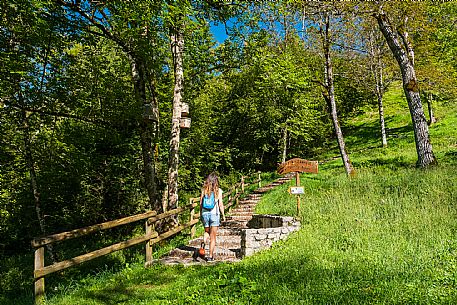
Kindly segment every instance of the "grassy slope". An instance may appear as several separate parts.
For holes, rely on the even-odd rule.
[[[440,163],[440,167],[427,171],[414,169],[415,147],[408,110],[404,102],[396,104],[400,92],[395,90],[387,96],[386,107],[387,122],[390,133],[388,150],[380,148],[377,133],[377,117],[375,112],[359,117],[346,130],[347,145],[358,174],[357,178],[348,180],[338,159],[323,164],[318,175],[301,175],[306,194],[302,200],[302,229],[287,240],[276,244],[271,250],[264,251],[237,264],[222,264],[210,267],[174,267],[156,266],[147,270],[135,264],[116,274],[102,274],[74,290],[53,297],[50,304],[287,304],[455,304],[457,299],[457,207],[457,134],[454,129],[457,124],[457,110],[448,106],[435,109],[439,121],[430,131],[435,153]],[[286,185],[267,195],[258,207],[258,212],[290,215],[295,213],[295,199],[286,193]],[[323,159],[335,155],[335,150]]]

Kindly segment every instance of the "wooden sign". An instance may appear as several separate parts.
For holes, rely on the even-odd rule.
[[[299,186],[297,187],[290,187],[289,189],[289,193],[292,195],[297,195],[304,194],[304,187],[299,187]]]
[[[279,174],[284,174],[293,172],[302,173],[312,173],[317,174],[318,172],[318,161],[310,161],[298,158],[294,158],[294,159],[289,160],[279,166],[278,171]]]

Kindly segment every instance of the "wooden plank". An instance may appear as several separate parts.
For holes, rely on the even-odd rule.
[[[40,238],[35,238],[31,243],[33,248],[36,248],[59,241],[62,241],[70,239],[87,235],[95,232],[112,228],[130,223],[137,221],[146,219],[157,215],[157,211],[148,211],[148,212],[127,217],[120,219],[115,220],[78,229],[66,232],[54,234],[46,237]]]
[[[241,193],[237,194],[236,195],[236,196],[232,198],[232,202],[226,202],[228,203],[224,206],[225,210],[226,210],[232,206],[235,204],[233,203],[236,203],[238,198],[241,196]]]
[[[194,202],[194,203],[168,211],[165,212],[155,216],[148,219],[148,223],[150,224],[154,224],[157,221],[168,217],[174,215],[178,214],[184,211],[197,206],[199,204]]]
[[[145,258],[146,262],[152,261],[152,249],[149,244],[150,243],[146,243],[145,248]],[[148,223],[148,221],[146,221],[145,224],[145,234],[147,235],[151,235],[153,231],[153,226]]]
[[[43,278],[38,278],[40,279],[35,279],[34,287],[35,299],[35,304],[44,304],[45,294],[45,279]],[[39,270],[43,268],[44,266],[44,258],[45,250],[44,246],[39,248],[35,250],[34,271]]]
[[[191,226],[191,230],[190,234],[191,238],[195,238],[194,237],[196,233],[196,228],[195,224]],[[193,208],[191,208],[190,213],[190,221],[191,221],[195,219],[195,209]],[[193,201],[192,202],[192,197],[190,200],[190,204],[192,205]]]
[[[150,234],[141,236],[106,247],[68,260],[56,263],[52,265],[48,266],[35,270],[34,274],[34,278],[37,279],[41,278],[49,274],[71,267],[91,260],[111,253],[117,251],[136,245],[154,238],[158,236],[158,232],[153,232]]]
[[[185,224],[181,225],[180,225],[171,230],[164,233],[160,235],[155,238],[153,238],[150,242],[151,245],[160,241],[168,238],[174,235],[191,226],[199,222],[199,219],[195,219]]]
[[[312,173],[317,174],[318,172],[318,161],[310,161],[298,158],[294,158],[283,163],[278,167],[278,173],[281,174],[285,174],[293,172],[306,173]]]
[[[259,179],[256,180],[253,180],[253,181],[249,183],[245,183],[245,187],[251,186],[252,185],[257,184],[262,181]]]

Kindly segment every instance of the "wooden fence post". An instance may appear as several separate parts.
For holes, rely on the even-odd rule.
[[[245,190],[244,177],[243,175],[241,178],[241,188],[243,194]]]
[[[258,183],[258,187],[261,188],[261,175],[259,171],[258,176],[259,182]]]
[[[196,224],[195,224],[191,226],[191,228],[190,232],[191,238],[195,238],[194,237],[196,233]],[[195,213],[195,207],[191,207],[190,214],[190,223],[193,219],[194,221]],[[193,203],[193,199],[191,198],[190,200],[190,204],[192,204]]]
[[[39,279],[35,278],[35,304],[44,304],[45,294],[45,281],[44,277],[40,277]],[[38,248],[35,251],[34,270],[36,271],[40,269],[44,268],[44,259],[45,249],[43,246]]]
[[[146,243],[145,248],[145,256],[146,264],[150,263],[152,260],[152,248],[150,242],[150,240],[149,239]],[[153,229],[153,225],[148,223],[150,222],[147,220],[146,219],[145,226],[145,234],[147,235],[151,234]]]
[[[297,194],[297,214],[299,217],[300,213],[300,194]],[[300,173],[298,172],[296,172],[296,186],[299,187],[300,185]]]

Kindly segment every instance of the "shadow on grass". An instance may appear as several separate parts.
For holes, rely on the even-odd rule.
[[[363,168],[361,167],[370,168],[377,166],[382,166],[386,168],[392,169],[403,168],[414,168],[415,166],[414,162],[405,158],[401,156],[397,157],[393,157],[389,158],[383,157],[363,160],[357,161],[359,160],[353,161],[353,165],[357,168]]]
[[[361,266],[342,261],[336,266],[325,266],[309,257],[280,258],[276,257],[258,262],[250,260],[250,264],[223,264],[212,266],[181,268],[161,266],[143,271],[127,284],[122,281],[111,287],[84,293],[85,300],[94,300],[101,304],[249,304],[376,304],[383,303],[387,304],[414,303],[419,302],[425,304],[433,302],[422,283],[416,283],[427,276],[419,274],[406,274],[398,272],[390,272],[382,268],[367,265]],[[170,272],[174,272],[175,277],[166,275]],[[457,296],[455,292],[448,299]]]
[[[382,147],[380,126],[377,121],[374,121],[354,126],[346,126],[344,129],[344,133],[347,137],[347,141],[349,146],[356,147],[361,148],[359,147],[374,146],[373,148]],[[408,124],[403,126],[394,128],[386,128],[387,138],[403,138],[409,136],[409,134],[413,132],[412,124]],[[392,116],[386,119],[386,126],[390,126],[394,125]]]

